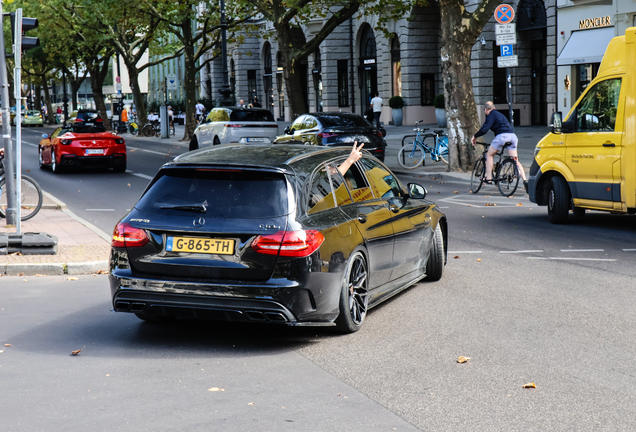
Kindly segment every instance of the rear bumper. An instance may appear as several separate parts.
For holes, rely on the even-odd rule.
[[[123,276],[110,273],[109,278],[114,311],[121,312],[143,313],[148,315],[163,316],[191,319],[210,319],[214,320],[271,323],[291,325],[332,325],[338,312],[325,315],[316,312],[316,302],[310,290],[300,287],[296,284],[291,283],[287,286],[266,283],[258,284],[222,285],[207,283],[197,283],[159,280]]]
[[[114,167],[122,164],[126,162],[126,154],[116,154],[109,156],[86,156],[64,155],[60,155],[60,164],[66,167],[73,166],[101,166]]]

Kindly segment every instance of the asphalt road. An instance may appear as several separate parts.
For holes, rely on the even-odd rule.
[[[172,325],[153,325],[126,314],[112,314],[106,277],[81,276],[76,282],[61,278],[0,278],[0,404],[5,430],[65,430],[78,427],[99,430],[287,430],[300,431],[335,430],[368,431],[415,430],[635,430],[636,378],[632,364],[636,355],[636,266],[636,218],[593,212],[560,227],[548,223],[545,208],[532,205],[523,193],[503,199],[492,186],[470,195],[467,183],[445,174],[423,175],[400,175],[404,182],[419,181],[449,218],[449,261],[441,282],[418,284],[371,311],[362,329],[353,335],[336,336],[324,329],[300,329],[189,322]],[[143,150],[167,153],[183,150],[129,141],[129,146],[144,149],[129,153],[129,174],[79,173],[56,175],[33,166],[30,173],[49,191],[106,232],[135,201],[148,180],[135,174],[153,175],[160,164],[172,158]],[[471,357],[469,363],[455,363],[459,356]],[[535,382],[536,388],[524,389],[522,385]],[[82,348],[78,357],[69,353]],[[114,208],[109,212],[88,210]]]

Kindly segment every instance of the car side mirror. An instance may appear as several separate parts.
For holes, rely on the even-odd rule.
[[[426,195],[427,195],[427,191],[424,187],[417,183],[410,183],[407,185],[409,196],[410,198],[417,199],[425,199]]]
[[[47,134],[42,134],[42,138],[45,139],[50,139],[50,136]]]
[[[285,127],[284,131],[283,132],[288,135],[292,133],[291,132],[290,127]]]
[[[562,114],[560,111],[552,114],[551,124],[550,127],[551,133],[556,134],[561,134],[562,132]]]

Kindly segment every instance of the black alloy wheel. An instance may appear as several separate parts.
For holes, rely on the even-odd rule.
[[[342,288],[340,302],[340,313],[336,321],[337,329],[343,333],[353,333],[360,329],[367,314],[369,297],[368,286],[368,271],[365,257],[359,250],[351,256],[348,263]]]
[[[56,160],[55,150],[53,148],[51,151],[51,170],[55,173],[57,174],[61,172],[61,168],[58,164]]]
[[[556,175],[550,179],[550,187],[548,197],[548,214],[550,222],[554,224],[562,224],[567,222],[569,211],[570,197],[568,185],[563,177]]]
[[[474,195],[479,191],[482,185],[483,180],[485,173],[485,162],[483,158],[481,158],[476,161],[471,177],[470,186],[470,190]]]
[[[442,277],[445,264],[444,242],[443,233],[439,224],[438,224],[433,234],[433,240],[429,252],[429,256],[426,265],[426,276],[424,280],[430,282],[435,281],[439,281]]]

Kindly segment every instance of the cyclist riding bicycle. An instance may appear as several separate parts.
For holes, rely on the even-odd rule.
[[[484,183],[488,184],[492,184],[492,174],[495,154],[502,149],[506,142],[510,142],[512,144],[507,147],[508,155],[516,161],[519,172],[523,180],[524,187],[527,193],[528,186],[527,179],[523,168],[518,159],[517,146],[518,142],[518,138],[514,132],[512,127],[506,117],[495,109],[493,102],[487,101],[484,107],[486,118],[484,123],[480,130],[473,135],[471,142],[474,146],[476,143],[476,138],[483,136],[491,129],[495,134],[495,138],[492,141],[486,157],[486,166]]]

